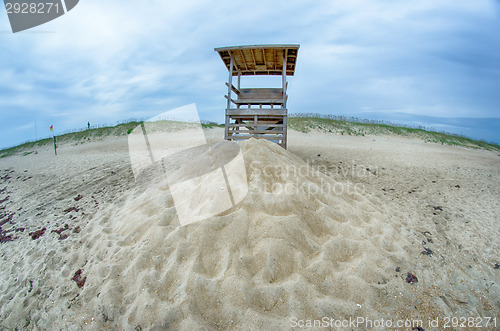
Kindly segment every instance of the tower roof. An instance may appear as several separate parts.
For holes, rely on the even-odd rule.
[[[283,65],[283,58],[286,57],[286,75],[292,76],[294,75],[297,56],[300,45],[257,45],[237,46],[214,48],[218,52],[226,67],[229,71],[231,55],[233,58],[233,70],[232,75],[237,76],[239,72],[242,76],[257,75],[282,75]]]

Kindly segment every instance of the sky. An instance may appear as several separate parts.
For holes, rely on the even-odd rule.
[[[202,119],[222,123],[224,117],[227,71],[214,47],[259,44],[300,44],[295,75],[289,78],[288,113],[321,113],[381,120],[461,134],[474,138],[500,143],[500,0],[430,0],[408,1],[382,0],[251,1],[153,0],[129,1],[105,0],[81,0],[73,10],[46,24],[13,35],[5,10],[0,10],[0,148],[10,147],[26,141],[43,138],[92,125],[114,124],[132,119],[146,119],[174,108],[195,103]],[[241,87],[261,86],[264,82],[244,76]],[[54,124],[54,133],[48,130]]]

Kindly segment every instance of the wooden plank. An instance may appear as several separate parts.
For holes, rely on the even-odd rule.
[[[276,116],[270,117],[268,117],[263,115],[259,115],[259,119],[258,123],[262,125],[273,124],[277,124],[278,122],[282,123],[283,121],[283,115],[278,118],[274,117]],[[254,120],[253,115],[252,117],[244,116],[246,117],[233,115],[227,115],[231,117],[231,120],[240,121],[237,123],[228,123],[231,124],[238,124],[238,123],[242,125],[245,124],[252,124]]]
[[[283,99],[254,99],[256,100],[251,99],[247,100],[248,99],[241,100],[243,99],[239,99],[232,101],[237,105],[260,105],[262,109],[262,105],[282,105],[283,103]],[[275,109],[280,109],[278,108],[272,108]]]
[[[261,125],[282,125],[283,121],[283,116],[271,116],[259,115],[259,119],[258,124]],[[254,121],[254,117],[245,116],[231,115],[231,120],[233,120],[237,121],[237,122],[229,124],[251,125]]]
[[[285,149],[287,149],[287,117],[286,115],[283,119],[283,138],[282,147]]]
[[[287,69],[287,50],[283,50],[283,70],[282,74],[283,86],[283,107],[286,108],[287,99],[287,95],[286,90],[287,92],[288,82],[286,81]],[[284,116],[283,121],[284,126],[283,127],[283,140],[281,146],[285,149],[287,149],[287,116]]]
[[[248,71],[249,69],[247,63],[247,62],[243,53],[243,51],[244,50],[240,49],[240,55],[244,64],[246,70]]]
[[[276,115],[286,116],[288,110],[284,109],[234,109],[228,108],[230,109],[226,109],[226,115],[232,116],[233,115],[252,115],[250,116],[257,115]]]
[[[257,124],[258,127],[266,127],[279,128],[283,128],[283,125],[285,124],[263,124],[259,121]],[[245,124],[237,123],[239,124],[233,123],[235,124],[228,124],[228,126],[229,128],[234,127],[253,127],[256,125],[254,124]]]
[[[278,62],[277,51],[276,49],[273,49],[273,54],[274,62],[275,66],[274,64],[274,70],[278,70],[277,67]]]
[[[245,71],[241,72],[241,76],[266,76],[264,75],[273,76],[281,76],[282,73],[281,70],[253,70],[249,71]],[[293,73],[292,75],[290,70],[287,74],[289,76],[293,76]]]
[[[232,75],[234,59],[232,55],[231,54],[230,62],[230,66],[228,82],[228,92],[227,97],[228,95],[227,104],[227,108],[230,108],[231,102],[231,90],[232,92],[231,86],[233,86],[232,83]]]
[[[225,135],[224,139],[227,140],[228,140],[229,135],[228,130],[229,132],[229,128],[228,124],[230,123],[230,116],[225,116]]]
[[[231,101],[232,103],[237,104],[237,101],[234,100],[230,98],[226,95],[223,96],[226,98],[226,99]]]
[[[284,132],[280,131],[262,130],[232,130],[228,131],[231,132],[233,134],[271,134],[275,135],[277,134],[282,135],[283,133]],[[256,125],[259,127],[260,127],[260,125]]]
[[[231,84],[231,89],[234,93],[238,95],[240,94],[240,90],[232,85]],[[226,81],[225,85],[228,87],[229,87],[229,85]]]
[[[245,88],[239,90],[240,94],[238,95],[239,99],[243,100],[248,99],[283,99],[283,88]]]
[[[271,121],[281,121],[286,114],[280,113],[282,114],[275,115],[273,114],[269,115],[259,114],[259,118],[262,120]],[[258,109],[249,109],[254,111],[249,114],[231,114],[231,118],[233,119],[244,120],[253,120],[254,112],[255,114]],[[247,111],[248,109],[245,108],[237,109],[232,108],[231,110],[238,110],[242,111],[243,110]],[[271,109],[267,108],[263,110],[280,110],[278,109]]]
[[[282,89],[278,88],[254,88],[248,89],[241,89],[237,99],[235,103],[239,105],[275,105],[273,104],[280,105],[283,103],[283,93]]]
[[[229,109],[231,105],[231,93],[232,79],[233,61],[233,57],[231,54],[230,63],[229,73],[228,84],[228,92],[227,97],[228,95],[227,102],[227,108]],[[226,111],[225,131],[225,140],[229,140],[229,129],[228,125],[230,122],[230,115],[229,117]]]
[[[286,109],[286,95],[285,90],[286,92],[286,71],[287,65],[286,50],[283,50],[283,61],[282,78],[282,82],[283,94],[282,92],[283,104]]]
[[[231,135],[231,140],[240,140],[254,138],[260,139],[277,140],[282,140],[283,138],[284,137],[279,135],[273,136],[259,136],[255,137],[252,135],[245,135],[237,136],[233,135],[232,137]]]
[[[218,52],[226,67],[230,71],[230,57],[232,56],[234,60],[232,74],[234,76],[238,75],[238,71],[233,68],[241,69],[240,75],[281,75],[282,63],[281,52],[286,51],[288,66],[285,66],[286,74],[292,76],[294,75],[299,45],[253,45],[248,46],[242,46],[214,48]],[[259,57],[263,55],[261,60]]]
[[[221,52],[226,51],[250,49],[297,49],[297,51],[300,47],[300,45],[296,44],[265,44],[263,45],[249,45],[235,46],[223,47],[215,48],[214,50],[220,53]]]
[[[253,61],[253,67],[255,70],[257,63],[255,55],[254,50],[254,49],[249,50],[251,51],[251,53]]]

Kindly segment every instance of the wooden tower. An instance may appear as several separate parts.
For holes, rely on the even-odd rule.
[[[228,93],[225,97],[227,101],[225,116],[225,140],[237,140],[248,139],[252,137],[271,140],[280,144],[283,148],[287,149],[287,76],[293,76],[294,74],[299,45],[253,45],[249,46],[240,46],[215,48],[229,71],[229,78],[227,83]],[[281,88],[240,88],[241,76],[255,76],[258,75],[278,75],[282,76]],[[233,86],[233,77],[237,77],[237,86]]]

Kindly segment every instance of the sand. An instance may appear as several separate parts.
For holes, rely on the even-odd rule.
[[[0,244],[0,329],[55,330],[107,329],[140,330],[187,330],[208,329],[265,330],[288,329],[327,318],[342,321],[359,318],[372,321],[413,319],[422,321],[424,330],[442,330],[447,317],[497,317],[497,330],[500,326],[500,270],[494,268],[500,261],[500,154],[495,152],[438,145],[400,137],[378,136],[353,137],[321,133],[302,133],[290,131],[288,150],[266,141],[252,139],[239,144],[245,167],[248,190],[240,189],[241,202],[211,217],[185,225],[179,219],[167,176],[161,171],[151,169],[135,179],[126,136],[60,146],[57,158],[49,147],[37,149],[37,153],[0,159],[0,197],[4,236],[14,239]],[[205,130],[212,148],[211,157],[222,160],[232,147],[221,141],[222,129]],[[192,177],[204,153],[191,156],[190,163],[172,170],[177,178]],[[211,207],[213,199],[197,199],[200,209]],[[196,192],[206,190],[207,182],[199,181],[193,184]],[[483,319],[483,330],[495,330],[492,321],[487,328]],[[363,324],[343,330],[365,330]],[[34,232],[44,228],[45,232],[37,238]],[[437,317],[439,327],[428,326]]]

